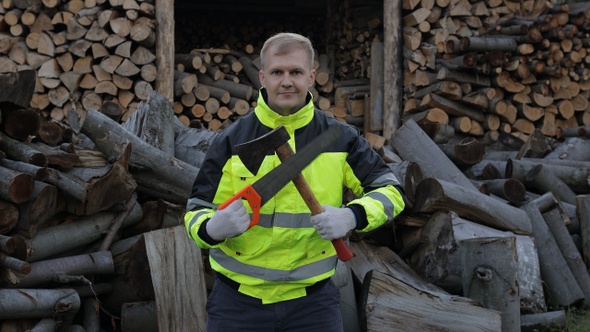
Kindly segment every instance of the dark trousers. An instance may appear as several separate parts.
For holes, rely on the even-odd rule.
[[[238,331],[254,331],[259,332],[268,331],[343,332],[343,324],[339,306],[340,292],[331,279],[321,287],[304,297],[272,304],[263,305],[261,300],[239,293],[236,289],[221,281],[217,278],[207,303],[207,311],[208,315],[207,332]]]

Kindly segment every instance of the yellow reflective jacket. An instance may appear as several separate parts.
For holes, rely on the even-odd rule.
[[[194,183],[184,219],[187,232],[200,248],[209,249],[209,260],[213,269],[240,284],[239,291],[250,296],[261,299],[264,304],[273,303],[306,296],[305,287],[330,277],[334,274],[337,258],[336,253],[331,242],[321,238],[310,223],[310,211],[291,181],[261,208],[259,223],[239,236],[219,242],[212,240],[206,233],[204,225],[213,215],[215,208],[247,185],[251,184],[281,163],[274,151],[267,151],[266,156],[257,174],[252,174],[243,164],[234,149],[236,145],[253,140],[282,125],[286,128],[291,137],[289,142],[295,153],[329,126],[343,126],[344,135],[302,171],[319,203],[338,207],[342,205],[344,187],[350,188],[353,193],[359,197],[346,205],[354,210],[357,220],[357,231],[364,232],[373,230],[400,213],[404,207],[402,195],[396,188],[399,183],[389,168],[354,127],[341,123],[315,108],[310,94],[307,105],[293,115],[282,116],[270,109],[265,101],[265,89],[260,92],[255,110],[237,121],[218,135],[212,144]],[[253,212],[245,201],[249,213]]]

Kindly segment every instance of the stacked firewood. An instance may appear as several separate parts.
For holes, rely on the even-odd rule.
[[[587,5],[553,6],[551,1],[483,1],[403,1],[406,56],[406,118],[390,145],[378,150],[405,187],[408,209],[394,223],[350,243],[356,257],[349,262],[355,279],[362,282],[358,312],[362,326],[368,330],[439,330],[453,325],[453,330],[515,330],[529,326],[565,328],[565,309],[589,301],[588,267],[590,263],[590,225],[588,209],[590,154],[583,108],[586,89],[585,56],[577,63],[573,51],[584,54],[585,23],[574,23],[586,17]],[[172,103],[153,91],[153,85],[140,74],[122,75],[124,61],[140,66],[122,54],[128,39],[114,32],[114,22],[151,17],[146,11],[134,10],[133,1],[69,1],[58,6],[59,1],[13,1],[2,1],[5,38],[0,39],[0,63],[12,74],[2,76],[0,94],[1,129],[0,144],[0,316],[2,328],[58,330],[56,326],[84,325],[86,331],[102,328],[196,330],[203,327],[205,291],[213,276],[182,229],[182,213],[193,180],[217,128],[222,128],[239,115],[238,100],[253,105],[257,89],[246,68],[258,68],[257,45],[190,49],[175,57],[175,98]],[[369,18],[366,28],[346,19],[348,14],[333,20],[345,33],[334,33],[335,48],[318,53],[317,69],[329,67],[315,91],[330,102],[325,110],[346,121],[361,118],[369,100],[372,59],[379,41],[378,22]],[[64,35],[67,41],[49,58],[46,45],[31,52],[27,36],[36,31],[28,13],[42,7],[35,22],[46,22],[47,8],[54,8],[52,19],[68,12],[73,16],[54,30],[38,30],[50,36]],[[107,36],[101,43],[87,38],[95,21],[110,10]],[[63,54],[91,72],[68,71],[58,59]],[[146,84],[140,92],[120,87],[123,77]],[[116,95],[96,89],[102,81],[116,85]],[[53,104],[59,90],[68,89],[68,99],[60,106]],[[103,43],[115,34],[125,41],[108,48]],[[154,54],[153,50],[132,39],[130,50],[142,49]],[[559,39],[560,30],[571,31],[577,26],[575,37]],[[90,90],[80,86],[87,76],[97,80]],[[110,54],[93,58],[98,45],[104,45]],[[80,54],[72,53],[77,42],[91,45]],[[67,40],[81,26],[87,30],[83,37]],[[29,50],[24,62],[17,62],[19,50]],[[533,130],[522,130],[526,118],[534,124]],[[539,109],[543,110],[539,119],[529,119]],[[172,328],[175,322],[195,325]],[[500,52],[489,51],[489,42]],[[46,98],[45,108],[36,103]],[[115,55],[124,58],[117,66]],[[145,8],[149,1],[136,2]],[[174,321],[171,317],[192,317]]]
[[[588,68],[588,23],[590,19],[590,6],[588,2],[568,4],[544,1],[486,1],[476,2],[459,0],[455,1],[404,1],[404,81],[406,85],[406,98],[404,102],[405,119],[411,118],[418,122],[435,122],[458,134],[484,138],[490,142],[497,141],[500,133],[509,134],[524,141],[538,128],[547,137],[558,137],[561,129],[590,124],[590,78]]]
[[[34,69],[38,72],[36,88],[30,106],[44,112],[45,117],[67,123],[67,115],[71,110],[80,114],[87,110],[108,107],[113,115],[118,114],[120,122],[126,122],[140,102],[145,100],[154,89],[157,77],[156,54],[155,8],[153,1],[119,0],[79,1],[38,1],[2,1],[0,8],[0,74],[26,69]],[[212,19],[209,25],[190,19],[184,20],[181,15],[178,20],[184,25],[178,29],[177,51],[174,58],[174,109],[177,116],[186,126],[203,127],[213,130],[222,129],[247,112],[255,105],[260,86],[258,74],[260,68],[259,51],[262,43],[272,32],[291,30],[293,21],[284,20],[269,26],[264,34],[252,31],[243,32],[244,36],[226,36],[227,42],[212,46],[212,41],[195,44],[192,34],[216,35],[221,26]],[[367,95],[367,80],[349,83],[342,93],[337,90],[337,81],[369,77],[370,42],[381,32],[379,11],[373,10],[355,20],[343,18],[353,16],[346,12],[334,16],[330,23],[334,26],[345,23],[325,45],[319,33],[324,27],[319,19],[309,20],[305,32],[316,41],[317,52],[315,64],[318,74],[312,93],[317,107],[347,121],[362,127],[362,115],[367,106],[362,102]]]
[[[28,68],[37,70],[37,84],[30,106],[43,111],[46,116],[61,122],[70,111],[79,112],[92,108],[99,109],[107,100],[122,109],[134,108],[139,101],[147,99],[157,75],[154,49],[156,40],[153,2],[129,0],[91,1],[6,1],[2,2],[3,24],[2,39],[0,72],[5,73]]]

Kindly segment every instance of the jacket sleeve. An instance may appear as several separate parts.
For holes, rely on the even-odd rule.
[[[231,155],[231,151],[228,147],[227,138],[225,135],[219,135],[212,143],[209,149],[204,162],[198,173],[193,185],[191,195],[187,202],[186,211],[184,218],[185,228],[190,238],[194,240],[199,247],[205,249],[211,248],[219,243],[215,241],[208,236],[204,227],[206,223],[213,215],[219,202],[216,202],[217,197],[222,196],[219,192],[220,184],[226,171],[226,165]]]
[[[392,219],[402,212],[405,207],[403,192],[399,182],[389,167],[383,160],[371,147],[368,141],[361,136],[357,131],[355,138],[348,152],[347,162],[349,165],[354,176],[356,185],[353,186],[347,185],[358,197],[347,204],[355,213],[357,220],[357,231],[363,232],[367,232],[375,229]]]

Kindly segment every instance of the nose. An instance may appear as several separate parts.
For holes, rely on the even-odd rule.
[[[291,86],[292,84],[292,80],[291,82],[290,75],[288,74],[284,75],[283,76],[283,80],[282,78],[281,84],[284,86]]]

